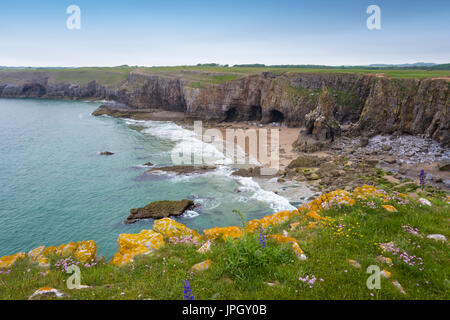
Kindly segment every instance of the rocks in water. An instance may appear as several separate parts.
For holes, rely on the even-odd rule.
[[[144,164],[144,166],[148,166],[149,167],[154,165],[152,164],[154,163],[148,162]]]
[[[444,160],[443,160],[439,162],[438,163],[438,167],[440,171],[449,171],[450,169],[450,159],[446,159]]]
[[[156,201],[149,204],[142,208],[134,208],[130,210],[130,214],[124,222],[127,224],[131,224],[136,222],[137,220],[153,218],[154,219],[159,219],[166,218],[170,216],[179,216],[183,214],[186,210],[190,210],[195,206],[193,200],[184,199],[180,201],[171,201],[167,200],[163,201]]]
[[[248,177],[257,177],[261,176],[261,168],[259,167],[253,167],[246,169],[242,168],[232,173],[233,176]]]
[[[200,166],[178,165],[180,166],[172,166],[153,168],[145,172],[146,173],[153,173],[159,171],[163,171],[177,174],[198,174],[203,173],[214,170],[217,168],[213,166],[205,166],[207,165],[201,166]]]
[[[104,152],[100,152],[99,155],[103,155],[108,156],[114,155],[114,153],[107,151],[102,151]]]
[[[96,116],[107,115],[112,117],[121,118],[131,118],[133,114],[133,112],[125,105],[119,104],[115,104],[117,105],[102,105],[91,113],[93,114],[91,115]]]

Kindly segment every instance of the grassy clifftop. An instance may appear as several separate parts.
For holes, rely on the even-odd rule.
[[[78,263],[76,258],[51,256],[51,269],[41,269],[28,258],[20,259],[10,270],[2,270],[0,277],[0,299],[27,299],[39,288],[54,288],[63,294],[65,299],[184,299],[184,285],[188,279],[194,299],[450,299],[450,253],[447,240],[435,240],[431,235],[439,234],[449,236],[450,209],[448,199],[436,198],[414,200],[397,193],[390,194],[366,185],[352,192],[336,191],[322,196],[295,211],[277,213],[259,220],[250,221],[246,226],[205,231],[203,236],[211,242],[210,250],[198,250],[202,243],[187,235],[165,237],[165,245],[148,255],[137,254],[130,262],[118,267],[102,259],[94,263]],[[90,287],[84,289],[68,290],[65,283],[69,276],[64,270],[72,264],[78,264],[81,269],[81,283]],[[370,266],[380,269],[380,289],[367,287]],[[308,259],[299,258],[298,252],[292,244],[296,242]],[[58,299],[44,294],[36,297],[43,299],[51,298]]]
[[[431,78],[450,78],[450,70],[425,70],[416,69],[412,70],[390,69],[341,69],[337,68],[327,69],[289,68],[263,67],[229,67],[185,66],[163,67],[142,67],[121,66],[117,67],[94,67],[72,68],[16,68],[0,69],[0,83],[18,84],[41,77],[48,77],[50,81],[55,83],[62,82],[82,85],[94,80],[107,87],[117,88],[124,84],[131,72],[147,75],[152,75],[180,79],[185,81],[187,85],[196,88],[202,88],[210,84],[218,84],[250,75],[255,74],[260,74],[264,72],[271,72],[277,75],[287,73],[348,73],[371,74],[387,77],[398,78],[414,78],[418,79]]]

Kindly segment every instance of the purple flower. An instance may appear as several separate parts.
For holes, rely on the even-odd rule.
[[[192,290],[190,284],[188,280],[186,280],[185,283],[184,290],[183,292],[185,300],[194,300],[194,296],[192,294]]]
[[[260,244],[264,247],[268,246],[266,244],[265,238],[264,231],[264,229],[262,228],[260,228],[259,239]]]
[[[423,170],[421,170],[420,175],[420,186],[422,190],[425,188],[425,171]]]

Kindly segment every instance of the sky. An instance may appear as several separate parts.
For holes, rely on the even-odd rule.
[[[384,63],[389,64],[423,62],[450,63],[450,1],[446,0],[295,0],[125,0],[98,1],[94,0],[18,0],[10,1],[2,0],[0,4],[0,66],[114,66],[126,64],[134,66],[191,65],[201,63],[239,64],[262,63],[269,65],[282,64],[361,65]],[[378,5],[381,11],[381,30],[368,30],[366,22],[370,15],[366,11],[369,5]],[[66,23],[70,15],[66,11],[71,4],[80,7],[80,29],[68,29]]]

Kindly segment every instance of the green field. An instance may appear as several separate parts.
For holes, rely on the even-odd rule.
[[[121,66],[117,67],[94,67],[72,68],[41,68],[37,69],[29,68],[16,68],[0,69],[0,83],[18,83],[35,78],[37,74],[48,76],[51,82],[64,82],[78,84],[85,84],[90,81],[95,80],[108,87],[117,87],[125,83],[130,73],[134,72],[146,75],[156,75],[176,79],[180,79],[185,81],[187,85],[196,88],[202,88],[212,84],[218,84],[250,75],[255,74],[260,74],[264,72],[271,72],[277,75],[289,73],[345,73],[368,74],[376,74],[380,76],[395,78],[415,79],[436,78],[450,78],[450,70],[391,69],[333,68],[328,69],[324,68],[283,68],[261,67],[233,67],[211,66],[183,66],[161,67],[140,67]]]

